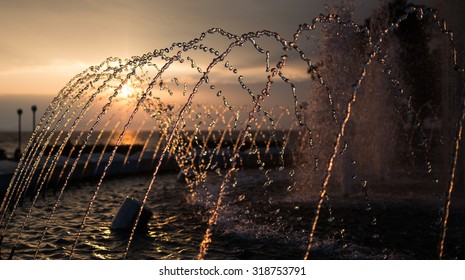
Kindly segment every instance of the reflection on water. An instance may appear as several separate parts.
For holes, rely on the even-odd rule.
[[[151,131],[140,131],[138,134],[137,131],[128,130],[125,137],[120,145],[144,145],[147,140],[149,142],[145,145],[152,147],[157,145],[156,144],[159,139],[159,135],[155,133],[155,135],[151,135]],[[18,147],[18,132],[0,132],[0,149],[6,150],[5,151],[7,158],[14,158],[14,152]],[[117,141],[118,136],[121,131],[117,131],[112,133],[111,129],[107,131],[102,131],[100,137],[98,133],[94,134],[89,141],[91,143],[96,143],[103,144],[108,142],[108,145],[114,145]],[[23,132],[21,138],[21,145],[23,148],[26,147],[29,140],[33,132]],[[79,136],[82,132],[74,132],[70,139],[71,143],[81,144],[82,140]],[[100,142],[96,140],[98,136],[100,140]]]
[[[257,170],[241,170],[235,180],[239,188],[230,188],[225,196],[218,223],[215,227],[211,245],[206,259],[301,259],[305,252],[310,223],[315,209],[293,192],[288,191],[287,169],[270,171],[265,174]],[[392,200],[392,195],[373,196],[371,206],[376,212],[376,218],[366,214],[368,210],[364,196],[354,196],[349,200],[343,197],[332,196],[331,205],[322,209],[321,225],[317,231],[313,259],[428,259],[436,257],[437,226],[434,222],[439,215],[430,209],[438,202],[416,194],[405,198]],[[154,214],[148,225],[147,231],[136,234],[127,255],[128,259],[195,259],[208,223],[208,212],[211,206],[209,200],[214,200],[215,190],[222,178],[215,173],[209,174],[208,181],[200,193],[192,194],[184,184],[177,182],[175,174],[168,173],[157,176],[157,186],[149,198],[147,204]],[[126,195],[138,199],[143,197],[148,176],[140,175],[132,177],[110,179],[104,183],[74,252],[73,259],[121,259],[125,250],[130,233],[111,231],[109,227],[113,218]],[[67,259],[79,229],[81,221],[93,192],[93,182],[71,186],[59,206],[37,255],[41,259]],[[55,200],[57,195],[50,188],[36,205],[20,239],[14,259],[33,259],[46,220],[52,208],[50,202]],[[450,218],[451,240],[447,245],[452,255],[462,259],[465,255],[465,244],[461,233],[465,231],[462,221],[465,213],[463,207],[458,207]],[[25,200],[12,224],[11,233],[3,242],[1,257],[7,258],[14,238],[30,202]],[[274,181],[268,184],[270,178]]]
[[[175,174],[161,174],[158,179],[158,186],[150,196],[147,204],[154,214],[149,223],[147,232],[137,233],[126,258],[132,259],[193,259],[198,253],[198,248],[206,228],[206,205],[201,194],[194,201],[184,184],[177,183]],[[252,225],[252,219],[259,219],[268,213],[251,212],[251,201],[243,198],[238,200],[236,194],[230,193],[229,209],[224,212],[221,222],[219,239],[213,241],[212,248],[207,257],[218,259],[253,258],[301,258],[306,233],[301,232],[301,238],[288,239],[289,229],[285,229],[283,224],[264,225],[265,220]],[[112,259],[121,258],[129,236],[129,232],[114,232],[109,229],[112,218],[126,195],[138,199],[144,196],[146,182],[149,178],[141,175],[136,177],[111,179],[104,183],[101,192],[96,201],[83,233],[79,240],[73,258]],[[50,225],[37,257],[48,259],[60,259],[67,258],[73,244],[83,216],[93,192],[93,183],[89,182],[73,186],[65,194]],[[15,258],[24,259],[32,259],[47,217],[51,209],[50,202],[58,196],[50,190],[37,203],[26,226],[15,254]],[[240,179],[245,182],[255,183],[255,189],[251,189],[247,194],[251,196],[265,189],[258,184],[257,172],[251,172]],[[30,201],[24,201],[16,220],[13,224],[12,232],[15,232],[29,206]],[[5,239],[2,249],[5,253],[11,245]],[[284,245],[286,254],[281,253]],[[247,203],[246,210],[241,208]]]

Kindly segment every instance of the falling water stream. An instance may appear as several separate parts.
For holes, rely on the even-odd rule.
[[[195,232],[187,233],[190,228],[180,229],[175,235],[188,241],[185,248],[176,248],[168,258],[228,258],[229,251],[243,252],[230,258],[248,258],[241,246],[247,247],[257,239],[272,242],[283,238],[283,244],[270,245],[269,258],[379,258],[412,258],[400,248],[388,250],[384,243],[393,237],[382,229],[383,209],[395,212],[405,206],[394,198],[405,194],[421,201],[424,194],[437,193],[438,184],[426,184],[423,177],[444,173],[445,197],[438,203],[443,205],[439,218],[437,258],[454,257],[445,253],[447,232],[458,168],[465,104],[457,104],[455,119],[442,119],[444,126],[450,127],[456,136],[439,140],[425,135],[432,129],[423,121],[415,121],[416,131],[422,131],[426,143],[441,142],[440,148],[418,149],[428,145],[399,144],[393,148],[399,156],[408,148],[410,156],[420,149],[422,154],[413,158],[414,164],[390,162],[391,185],[408,183],[395,179],[401,175],[412,185],[423,185],[423,191],[385,187],[387,181],[377,180],[376,159],[369,154],[379,139],[366,134],[365,141],[373,141],[367,146],[359,145],[355,131],[363,130],[362,110],[371,110],[369,104],[362,108],[357,104],[372,87],[381,92],[384,86],[372,82],[377,74],[387,81],[398,105],[385,104],[387,117],[390,106],[403,119],[402,110],[415,113],[405,84],[393,65],[400,64],[389,51],[396,31],[410,18],[428,18],[448,42],[450,71],[463,80],[464,69],[458,64],[453,35],[434,9],[408,6],[403,15],[376,31],[334,14],[321,15],[308,24],[300,24],[291,41],[274,32],[266,30],[235,35],[220,28],[211,28],[197,38],[125,60],[111,57],[77,75],[64,87],[46,110],[23,153],[1,203],[1,223],[0,258],[8,251],[8,258],[95,258],[81,249],[92,242],[125,241],[117,246],[122,258],[147,258],[147,254],[137,255],[143,235],[136,230],[145,206],[156,210],[154,217],[149,223],[149,237],[160,228],[168,228],[166,232],[146,242],[165,242],[170,228],[183,227],[175,221],[190,223]],[[318,47],[311,36],[324,40],[330,30],[343,30],[336,35],[358,38],[363,44],[363,54],[357,65],[344,65],[342,61],[325,62],[336,66],[318,64]],[[112,201],[136,193],[142,203],[131,231],[119,235],[107,231],[111,213],[101,200],[114,206],[122,201]],[[235,58],[245,53],[258,55],[264,65],[259,65],[260,80],[247,72]],[[336,85],[339,73],[326,74],[323,67],[335,67],[343,72],[348,66],[356,79],[349,77],[351,88],[342,90]],[[367,231],[374,232],[368,237],[351,233],[355,228],[364,230],[340,211],[341,207],[356,214],[361,206],[365,213],[355,215],[356,220],[368,220]],[[68,193],[81,197],[79,209],[70,210]],[[435,162],[431,154],[449,155],[451,151],[450,164]],[[184,216],[163,217],[171,205]],[[458,257],[464,256],[460,237],[454,237],[457,247]],[[183,172],[187,182],[174,182],[175,172]],[[153,259],[160,257],[161,245],[154,245]],[[99,256],[115,258],[116,253],[106,249]],[[373,245],[372,252],[360,255],[361,247]],[[417,254],[414,258],[431,258],[431,254]],[[355,191],[348,191],[357,181],[360,187]],[[318,109],[329,115],[322,121]],[[408,206],[418,212],[421,205]],[[292,247],[286,256],[283,247]],[[130,187],[144,178],[145,183]],[[421,175],[412,182],[414,172]],[[70,221],[74,223],[67,228],[62,226]],[[458,231],[462,229],[460,224],[453,227]],[[31,229],[37,230],[31,240]],[[427,171],[418,172],[426,164]],[[63,244],[55,247],[53,240]]]

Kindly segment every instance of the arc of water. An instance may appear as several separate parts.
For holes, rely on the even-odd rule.
[[[51,165],[47,172],[44,176],[42,181],[38,188],[34,197],[33,198],[31,205],[28,210],[25,218],[21,226],[14,243],[13,248],[10,254],[10,259],[12,258],[20,238],[23,232],[24,228],[30,217],[33,209],[41,193],[42,189],[44,185],[48,185],[53,174],[55,166],[58,162],[56,159]],[[64,164],[57,180],[58,183],[62,177],[64,173],[65,168],[68,163],[72,153],[74,150],[74,145],[71,150],[67,159]],[[42,178],[42,171],[46,169],[42,169],[41,173],[39,174],[39,178]],[[84,131],[82,131],[80,136],[82,136]],[[52,149],[50,153],[53,151]]]
[[[308,259],[312,244],[315,230],[322,204],[327,192],[327,186],[333,166],[334,161],[337,155],[342,137],[343,137],[346,125],[351,115],[351,110],[352,105],[356,100],[358,88],[359,88],[366,74],[367,68],[373,60],[381,51],[380,46],[383,42],[383,39],[385,35],[396,30],[403,21],[407,19],[408,16],[414,14],[418,9],[423,13],[422,8],[411,6],[406,11],[405,15],[400,17],[387,28],[379,33],[378,38],[378,42],[374,45],[370,40],[370,45],[373,51],[369,55],[368,59],[363,66],[363,70],[352,91],[352,97],[347,104],[346,111],[346,115],[343,121],[335,143],[333,154],[330,159],[326,171],[326,176],[320,194],[320,199],[318,203],[314,220],[312,224],[307,250],[304,259]],[[441,24],[437,19],[437,15],[436,11],[429,9],[428,11],[436,21],[442,32],[448,35],[451,47],[451,52],[453,59],[454,69],[460,72],[464,72],[464,69],[458,65],[456,57],[457,53],[451,32],[446,29],[446,24]],[[453,173],[455,173],[455,168],[456,164],[455,157],[457,153],[457,147],[458,139],[461,138],[461,121],[460,123],[456,140],[456,147],[451,172],[451,179],[453,179]],[[445,229],[447,224],[448,210],[450,206],[450,198],[446,204],[445,218],[443,222],[443,234],[441,240],[442,245],[445,238]],[[453,183],[450,179],[447,199],[449,196],[453,189]],[[440,246],[440,256],[442,256],[443,246]]]
[[[102,116],[104,115],[111,104],[112,99],[117,95],[121,88],[124,83],[132,76],[128,74],[128,75],[122,84],[118,88],[114,90],[114,94],[110,97],[108,102],[103,108],[92,127],[88,133],[84,142],[79,152],[63,185],[60,191],[59,195],[51,212],[48,218],[41,238],[38,244],[36,249],[34,258],[36,258],[38,251],[47,231],[50,222],[57,208],[66,187],[75,169],[84,149],[86,146],[95,128],[99,122]],[[117,70],[97,89],[97,92],[92,95],[90,100],[86,104],[87,107],[101,90],[105,88],[107,83],[116,76]],[[79,118],[74,122],[73,127],[77,125]],[[133,74],[135,70],[135,66],[132,72]],[[79,117],[82,117],[82,113]]]
[[[269,93],[269,89],[273,78],[277,73],[281,78],[281,79],[287,83],[290,81],[281,74],[281,69],[284,65],[284,63],[278,64],[277,68],[280,70],[271,70],[272,75],[268,76],[268,80],[266,88],[262,91],[262,95],[254,99],[254,108],[249,112],[249,116],[246,122],[246,128],[244,128],[242,135],[239,135],[238,139],[242,139],[239,144],[234,147],[233,155],[230,159],[231,167],[226,174],[220,188],[220,190],[216,204],[209,219],[207,229],[204,235],[204,237],[200,245],[200,249],[196,259],[204,259],[206,253],[211,241],[212,227],[217,224],[219,216],[219,211],[226,191],[226,187],[230,180],[232,175],[238,170],[235,167],[237,163],[237,159],[239,158],[239,150],[245,143],[248,136],[250,136],[250,123],[255,119],[253,114],[259,111],[260,103]],[[242,35],[245,36],[256,36],[258,37],[265,34],[269,36],[274,36],[276,40],[285,46],[288,46],[288,42],[276,33],[264,30],[255,34],[251,33]],[[302,125],[306,127],[305,124]]]
[[[222,55],[214,59],[212,63],[208,67],[204,73],[202,77],[197,83],[189,97],[187,101],[181,109],[176,120],[173,124],[168,137],[167,142],[156,167],[153,174],[145,195],[143,201],[132,229],[130,237],[124,253],[123,255],[123,259],[126,258],[128,252],[136,229],[141,215],[149,194],[155,182],[155,179],[164,157],[167,153],[175,133],[184,113],[191,105],[194,97],[198,91],[199,87],[204,83],[206,79],[208,74],[214,66],[226,56],[228,52],[224,52]]]
[[[130,237],[124,253],[123,255],[123,259],[126,258],[128,252],[136,229],[141,215],[149,194],[155,182],[155,178],[161,165],[163,159],[168,150],[175,133],[185,111],[191,106],[193,99],[201,85],[204,83],[208,76],[207,75],[211,70],[218,62],[223,60],[231,50],[234,44],[233,42],[224,53],[214,59],[209,65],[203,75],[194,87],[191,94],[189,96],[187,102],[183,106],[180,111],[176,120],[173,124],[166,144],[159,161],[155,169],[143,200],[139,211],[132,229]]]
[[[23,185],[22,190],[18,192],[21,197],[21,193],[22,194],[29,184],[29,183],[23,184],[18,184],[19,180],[15,180],[14,178],[18,178],[18,174],[20,178],[23,173],[24,167],[23,162],[30,162],[26,164],[29,166],[31,164],[33,156],[35,155],[42,139],[44,139],[45,133],[51,127],[46,123],[52,123],[53,121],[60,114],[51,113],[57,108],[61,111],[61,106],[57,106],[58,100],[66,98],[76,86],[82,83],[82,81],[94,75],[88,73],[91,68],[89,68],[82,73],[77,75],[72,79],[70,81],[65,88],[61,90],[59,95],[55,98],[47,109],[45,114],[42,117],[36,131],[41,127],[47,128],[40,130],[39,141],[34,142],[35,146],[31,147],[33,138],[30,139],[28,145],[28,151],[27,156],[22,158],[8,189],[10,191],[16,187],[12,183],[16,181],[16,186]],[[11,200],[11,196],[6,195],[3,204],[8,204]],[[54,129],[56,129],[66,113],[65,112],[59,120]],[[32,172],[37,168],[37,164],[36,163],[33,169],[26,169]],[[54,130],[52,132],[48,138],[47,142],[50,141]],[[13,215],[18,204],[16,203],[12,212]],[[2,221],[6,212],[5,210],[2,215]],[[23,177],[25,178],[31,178],[32,175],[28,176]],[[40,157],[43,152],[43,149],[38,156]],[[5,232],[8,227],[8,222],[5,228]],[[48,116],[47,121],[46,118],[47,114]],[[35,163],[39,162],[38,161],[34,161]],[[72,106],[68,106],[68,109]],[[81,94],[83,91],[81,89]],[[16,202],[20,201],[18,199]],[[27,218],[24,220],[27,221]],[[14,249],[11,251],[14,252]],[[87,73],[86,75],[83,73]],[[20,172],[18,173],[18,169]]]
[[[71,136],[74,131],[74,128],[71,128],[67,135],[60,146],[57,152],[54,153],[53,149],[50,150],[45,160],[44,166],[48,163],[52,155],[54,156],[44,176],[42,176],[43,172],[47,169],[42,169],[38,177],[39,177],[40,186],[38,187],[41,189],[44,183],[49,181],[57,165],[59,157],[60,157]],[[73,117],[82,105],[78,105],[64,123],[64,127],[67,127]],[[87,86],[80,90],[79,94],[75,96],[71,102],[71,106],[80,98],[82,93],[86,91],[88,88]],[[51,147],[56,147],[61,139],[64,130],[62,129],[59,133]],[[38,158],[33,170],[34,170],[38,167],[39,161],[43,154],[43,151]],[[61,122],[61,121],[55,125],[53,132],[54,133],[59,126]],[[32,176],[29,176],[26,185],[27,186],[29,185],[32,179]],[[88,108],[80,113],[85,114],[88,110]],[[61,116],[63,120],[68,111]],[[49,141],[48,140],[45,144],[46,147],[48,145]],[[51,140],[53,133],[48,139]],[[79,122],[79,121],[75,123],[76,126]],[[68,159],[69,162],[69,156]]]
[[[35,196],[21,227],[20,231],[14,244],[10,254],[11,259],[13,255],[18,241],[21,235],[23,229],[31,213],[32,209],[34,206],[41,189],[47,178],[49,174],[48,172],[47,175],[43,177],[39,175],[39,179],[43,178],[42,182]],[[6,224],[4,231],[6,231],[8,227],[8,225],[18,205],[19,199],[18,199],[15,204],[14,208],[11,215]],[[27,177],[29,178],[25,185],[22,189],[19,194],[20,198],[23,192],[27,187],[32,179],[32,176]],[[37,167],[39,160],[35,163],[35,164],[33,169],[38,168]],[[53,162],[50,166],[49,171],[50,173],[50,169],[54,166]],[[52,152],[51,150],[50,153],[46,161],[47,162]],[[44,170],[42,168],[41,175]],[[54,129],[57,129],[55,128],[59,125],[56,125]],[[58,135],[57,140],[60,138]],[[48,139],[50,140],[51,135]],[[39,157],[43,154],[40,154],[39,156]],[[59,157],[57,155],[55,158]],[[43,150],[40,152],[43,153]]]
[[[455,139],[453,154],[451,161],[451,166],[448,185],[445,197],[444,213],[442,219],[438,256],[441,259],[444,255],[444,248],[447,230],[447,225],[450,212],[451,199],[454,188],[454,182],[457,166],[458,156],[460,148],[460,142],[462,138],[463,124],[465,120],[465,83],[464,85],[464,92],[461,99],[462,103],[461,114],[458,121],[457,128],[457,133]],[[452,63],[455,71],[462,74],[462,79],[465,73],[465,68],[457,63],[457,50],[455,44],[453,32],[447,29],[447,24],[445,20],[440,21],[438,18],[438,12],[432,9],[426,9],[427,13],[430,14],[442,33],[446,35],[449,41],[451,51]],[[414,13],[417,9],[419,13],[424,14],[422,8],[412,6],[410,13]]]
[[[229,183],[232,176],[237,170],[236,168],[237,160],[239,157],[239,149],[246,143],[246,139],[249,135],[250,126],[249,124],[253,119],[249,117],[246,128],[243,128],[245,132],[238,136],[241,141],[239,144],[235,145],[231,159],[230,157],[231,166],[226,174],[222,183],[219,188],[220,190],[217,201],[210,217],[208,221],[208,225],[202,241],[200,247],[197,259],[204,259],[211,241],[212,231],[213,226],[216,225],[219,217],[219,213],[223,198],[226,192],[227,184]],[[258,100],[252,111],[256,111],[258,107]]]
[[[330,158],[326,169],[326,173],[324,181],[322,185],[322,189],[320,192],[320,197],[318,202],[315,215],[309,235],[307,249],[304,258],[305,260],[309,258],[310,251],[313,244],[313,240],[316,228],[319,218],[322,205],[325,199],[327,199],[327,186],[331,177],[331,173],[333,168],[334,162],[338,154],[338,150],[340,149],[341,141],[345,133],[345,129],[349,120],[351,116],[351,109],[353,105],[357,98],[357,94],[358,90],[362,83],[367,72],[368,67],[377,55],[379,51],[379,47],[377,45],[368,57],[367,61],[364,63],[362,71],[352,90],[351,98],[347,104],[345,109],[346,114],[343,120],[341,125],[340,130],[336,138],[336,142],[334,146],[333,152]],[[381,43],[383,37],[386,33],[382,32],[379,43]],[[366,32],[369,33],[368,29]]]
[[[16,202],[5,226],[3,235],[5,233],[14,214],[19,204],[20,199],[32,180],[32,175],[25,177],[27,182],[23,184],[19,184],[24,186],[20,189],[18,189],[18,193]],[[61,152],[60,152],[55,155],[54,160],[50,166],[47,174],[43,179],[39,189],[41,189],[44,182],[46,181],[51,169],[53,168],[56,163]],[[44,150],[41,150],[38,156],[31,169],[31,174],[33,174],[38,166],[39,162]],[[69,106],[68,108],[59,120],[59,121],[52,131],[53,133],[60,123],[69,110]],[[12,248],[10,255],[11,258],[13,255],[15,250],[16,244]],[[52,151],[50,151],[49,155],[46,162],[47,162],[50,157]],[[88,88],[86,87],[80,92],[83,92]],[[49,141],[53,135],[52,133],[48,139]],[[29,216],[26,216],[25,222],[27,221]],[[60,148],[64,148],[64,142]],[[34,205],[34,202],[31,206],[31,210]],[[60,137],[58,135],[56,142]],[[41,174],[42,174],[44,169],[42,169]],[[77,100],[76,97],[73,101]],[[48,140],[46,143],[46,145],[48,144]],[[19,234],[18,237],[19,240]]]
[[[76,140],[75,145],[73,145],[68,154],[62,168],[61,169],[60,173],[56,182],[60,182],[60,181],[62,177],[65,173],[65,170],[69,163],[74,151],[75,151],[76,147],[76,145],[81,138],[84,134],[85,130],[81,130]],[[55,169],[57,166],[58,161],[55,161],[53,168],[50,172],[48,176],[46,176],[46,178],[48,177],[46,184],[47,185],[49,184]],[[91,117],[85,126],[86,127],[94,120]],[[59,153],[57,154],[61,154],[63,153]]]
[[[318,220],[320,208],[323,201],[323,197],[327,197],[327,193],[326,186],[331,175],[334,160],[337,156],[337,152],[341,149],[341,142],[344,136],[345,128],[347,123],[351,116],[351,109],[352,105],[356,100],[358,94],[358,90],[362,83],[367,72],[367,69],[376,56],[378,56],[381,51],[380,46],[383,41],[384,35],[396,29],[400,22],[401,22],[405,19],[399,19],[396,23],[392,24],[391,27],[381,32],[377,43],[375,44],[370,43],[370,47],[372,47],[372,52],[363,66],[362,72],[353,88],[351,100],[347,103],[347,113],[341,124],[340,130],[338,134],[334,148],[334,152],[327,165],[325,181],[323,183],[322,191],[320,194],[320,201],[318,202],[317,211],[309,238],[309,242],[305,258],[306,260],[309,254],[313,236]],[[454,186],[454,178],[456,170],[459,146],[459,142],[462,137],[462,127],[465,116],[465,104],[461,104],[464,108],[458,124],[458,128],[455,143],[455,150],[451,165],[448,189],[445,208],[446,208],[445,215],[443,222],[443,231],[441,235],[440,253],[440,257],[442,257],[447,226],[447,222],[449,215],[449,211],[451,200],[451,196]],[[179,120],[182,119],[182,114],[183,110],[182,110],[178,117],[177,122],[172,125],[172,130],[167,139],[168,145],[166,145],[163,153],[162,158],[165,154],[169,145],[172,141],[173,136],[178,126]],[[275,72],[270,70],[273,74],[269,76],[272,78],[276,75],[279,75],[281,79],[287,83],[290,82],[282,74],[280,71]],[[291,84],[292,89],[295,99],[295,112],[296,116],[300,116],[300,112],[297,109],[297,101],[295,93],[295,87]],[[456,70],[464,72],[462,68],[456,64],[456,53],[455,48],[453,48],[454,66]],[[446,24],[439,26],[444,33],[448,34],[452,44],[453,44],[452,35],[446,28]],[[251,37],[246,39],[252,42],[258,51],[262,51],[252,38],[253,34],[246,34]],[[207,73],[209,71],[208,68],[203,77],[199,82],[198,87],[208,78]],[[234,148],[235,152],[235,158],[237,155],[237,150],[242,146],[237,141]],[[19,197],[26,188],[22,183],[17,186],[23,185],[23,189],[17,191],[13,191],[13,193],[18,193]],[[244,143],[249,134],[244,133],[238,137],[243,139],[242,143]],[[134,230],[137,224],[134,226],[124,257],[128,251]],[[190,96],[190,104],[198,88],[197,86]],[[152,178],[153,183],[155,179],[155,176],[161,163],[161,159]],[[152,182],[151,184],[147,190],[144,202],[145,203],[148,194],[153,184]],[[296,50],[299,50],[298,47],[291,42],[290,46]],[[218,212],[212,216],[215,220],[215,224],[218,217]],[[221,202],[221,192],[217,205],[217,210]],[[304,122],[298,117],[300,125]],[[4,202],[0,208],[3,212],[3,206],[6,200]],[[92,204],[92,199],[88,209],[90,210]],[[331,96],[329,94],[330,104],[332,103]],[[319,23],[325,18],[320,17]],[[248,131],[250,126],[248,126],[244,131]],[[232,174],[235,170],[234,165],[231,173]],[[251,120],[251,115],[249,115],[249,124]],[[132,120],[132,117],[130,120],[126,127],[127,127]],[[207,246],[210,241],[207,237]],[[133,115],[137,112],[138,105]],[[298,36],[294,35],[295,41]],[[258,101],[253,109],[257,107]],[[138,219],[142,210],[142,206],[141,208]],[[225,179],[225,183],[230,182]],[[85,219],[81,227],[85,224]],[[408,12],[409,15],[414,12]],[[311,69],[312,72],[317,69]],[[302,55],[301,58],[306,59]],[[79,236],[75,239],[78,240]],[[329,15],[327,18],[331,18]],[[268,87],[270,83],[266,85]],[[309,63],[310,67],[311,63]],[[205,250],[206,253],[207,248]],[[209,228],[210,230],[210,223]]]
[[[449,218],[452,194],[454,189],[454,181],[456,173],[459,152],[460,150],[460,142],[462,138],[463,124],[465,120],[465,82],[464,84],[464,92],[462,96],[462,110],[460,118],[458,121],[458,125],[457,134],[455,138],[454,148],[455,148],[452,158],[448,187],[446,194],[446,199],[444,207],[444,215],[440,235],[439,251],[438,254],[439,259],[442,259],[444,255],[445,238],[446,238],[448,218]]]
[[[86,212],[82,220],[78,234],[76,236],[75,241],[71,250],[69,258],[71,259],[73,255],[78,241],[83,229],[84,229],[86,220],[89,215],[92,208],[93,203],[98,195],[98,192],[105,177],[108,169],[112,162],[116,153],[118,146],[121,142],[127,129],[131,123],[135,115],[138,111],[140,106],[146,97],[155,85],[164,71],[169,68],[171,64],[179,59],[180,53],[176,54],[178,55],[172,57],[162,68],[153,79],[139,100],[134,110],[131,114],[120,135],[110,157],[100,178],[96,188],[87,208]],[[115,91],[115,95],[119,92]],[[142,207],[146,204],[143,204],[142,206]]]
[[[10,258],[12,258],[23,229],[30,216],[31,212],[34,207],[41,190],[45,183],[49,180],[52,175],[57,163],[58,163],[58,159],[63,151],[64,148],[75,128],[80,121],[75,121],[74,125],[69,131],[67,136],[61,145],[58,151],[55,155],[47,171],[44,176],[42,176],[44,169],[42,169],[39,175],[40,182],[41,182],[31,205],[18,235],[10,254]],[[63,130],[62,130],[57,137],[53,145],[54,147],[57,145],[58,141],[61,137]],[[45,163],[47,163],[51,156],[54,149],[51,149]],[[83,88],[85,89],[81,89],[79,95],[87,90],[87,86]],[[32,176],[30,176],[26,185],[27,187],[32,179]],[[88,110],[84,108],[80,115],[83,115]],[[69,117],[65,124],[65,128],[71,120]],[[34,170],[37,166],[39,161],[34,165]],[[54,128],[55,130],[58,126],[58,123]],[[74,115],[76,111],[74,111],[72,115]],[[80,106],[76,108],[77,111]],[[74,98],[73,101],[78,99]],[[46,146],[48,144],[48,140],[47,142]],[[64,113],[63,118],[65,114]]]
[[[2,223],[13,195],[9,194],[15,189],[13,182],[17,177],[21,177],[23,170],[21,167],[30,155],[31,154],[27,154],[21,158],[19,162],[18,166],[15,170],[11,181],[10,182],[3,200],[0,206],[0,211],[2,214],[0,218],[0,226]],[[50,106],[46,109],[45,113],[41,118],[36,128],[26,146],[25,151],[29,151],[33,141],[32,140],[37,134],[41,126],[47,122],[45,116],[48,112],[52,110],[54,104],[58,98],[57,96],[52,102]],[[0,236],[0,255],[1,253],[2,245],[4,236],[7,230],[4,230]]]
[[[44,230],[36,248],[35,254],[34,258],[36,258],[40,247],[48,229],[49,224],[58,206],[69,181],[77,165],[78,161],[92,134],[95,128],[112,103],[113,98],[115,98],[122,87],[122,83],[109,98],[109,101],[106,103],[97,117],[95,122],[88,133],[84,142],[79,152],[63,185],[58,196],[56,201],[48,218],[45,224]],[[111,81],[118,73],[118,69],[114,69],[116,70],[108,77],[91,97],[86,104],[85,107],[88,107],[90,104],[102,90],[106,87],[107,83]],[[134,67],[131,72],[133,76],[138,62],[135,61],[126,65]],[[128,82],[126,81],[132,76],[128,74],[124,81]],[[74,122],[77,126],[76,122],[77,122],[81,119],[78,119]],[[78,117],[82,119],[82,114]],[[75,127],[74,123],[73,126]],[[136,64],[136,66],[133,65]]]
[[[4,216],[13,196],[9,193],[15,193],[19,187],[22,183],[23,178],[24,170],[32,170],[28,167],[34,162],[35,163],[33,159],[36,154],[41,142],[45,136],[45,132],[48,130],[48,126],[55,120],[62,108],[58,103],[61,98],[65,98],[70,93],[70,89],[78,85],[82,77],[79,76],[83,73],[77,75],[68,83],[66,87],[61,90],[57,97],[56,96],[50,105],[46,110],[46,112],[41,118],[35,132],[39,139],[39,143],[33,146],[33,137],[31,137],[26,147],[26,155],[21,158],[11,180],[0,209],[2,209],[2,217],[0,220],[0,224],[3,222]],[[77,80],[70,88],[71,81],[75,80],[73,79],[77,79]],[[39,130],[40,127],[47,127],[46,131],[42,130]],[[56,109],[58,109],[58,113],[52,114]],[[46,118],[48,113],[49,118]],[[76,77],[80,77],[78,80]],[[27,165],[26,169],[24,167]],[[37,135],[38,130],[39,134]]]
[[[207,78],[207,75],[211,70],[219,61],[223,61],[225,57],[229,54],[233,47],[242,45],[247,37],[247,33],[238,40],[230,44],[230,45],[226,51],[212,61],[204,73],[202,78],[198,82],[194,88],[188,99],[188,100],[182,108],[175,123],[174,123],[167,143],[171,143],[173,136],[185,110],[192,104],[192,101],[199,88]],[[141,207],[132,230],[130,238],[123,258],[125,258],[129,249],[130,244],[136,228],[144,205],[152,187],[154,183],[155,177],[161,164],[161,159],[156,168],[153,176],[148,188]],[[275,36],[279,41],[283,42],[278,34],[273,32],[265,31],[260,32],[255,35],[266,34],[270,34]],[[162,159],[167,150],[169,145],[166,145],[164,151],[162,154]],[[220,189],[224,190],[224,185]],[[220,200],[221,198],[221,190],[220,192]],[[232,171],[233,167],[229,170]],[[232,172],[228,172],[229,175]]]
[[[95,74],[90,74],[93,68],[92,66],[70,80],[64,88],[60,92],[47,109],[40,122],[42,123],[48,112],[49,116],[42,126],[46,128],[44,131],[44,129],[40,130],[39,139],[33,147],[32,144],[33,136],[29,141],[26,156],[22,157],[18,166],[19,173],[15,171],[15,174],[10,182],[10,186],[5,196],[4,205],[6,201],[7,209],[13,196],[8,196],[11,189],[14,192],[22,193],[22,191],[18,191],[19,185],[26,189],[29,183],[23,185],[23,181],[29,179],[35,171],[38,163],[44,151],[40,150],[38,156],[37,152],[45,136],[46,132],[50,130],[50,126],[56,119],[63,108],[60,106],[59,101],[67,98],[72,92],[76,88],[89,78],[95,76]],[[78,98],[76,97],[65,107],[67,108],[58,120],[44,145],[45,147],[53,137],[55,131],[60,123],[61,123],[71,107]],[[108,60],[100,65],[94,68],[102,68],[104,64],[108,62]],[[85,90],[81,89],[78,95],[82,94]],[[33,162],[34,163],[33,168],[29,168]],[[29,171],[29,173],[24,173],[23,170]],[[37,160],[33,160],[33,159],[37,155]],[[2,222],[4,216],[5,212],[2,215]],[[37,128],[41,127],[40,123]],[[108,71],[107,67],[104,71]],[[28,167],[24,168],[25,164]],[[31,174],[28,177],[27,174]]]

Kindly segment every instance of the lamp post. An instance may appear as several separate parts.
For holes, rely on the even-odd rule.
[[[23,112],[22,109],[18,109],[17,111],[18,117],[18,148],[15,153],[15,157],[18,161],[21,155],[21,116]]]
[[[31,109],[32,111],[33,116],[32,125],[32,131],[35,131],[36,123],[36,115],[37,107],[36,105],[32,105]]]

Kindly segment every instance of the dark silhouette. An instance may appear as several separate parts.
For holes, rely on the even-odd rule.
[[[7,159],[6,151],[4,149],[0,149],[0,160],[4,160]]]
[[[32,111],[33,116],[32,125],[32,131],[34,131],[36,126],[36,115],[37,107],[36,105],[32,105],[31,109]]]
[[[18,148],[15,152],[15,159],[18,160],[20,159],[21,155],[21,116],[23,112],[22,109],[18,109],[17,111],[18,117]]]

